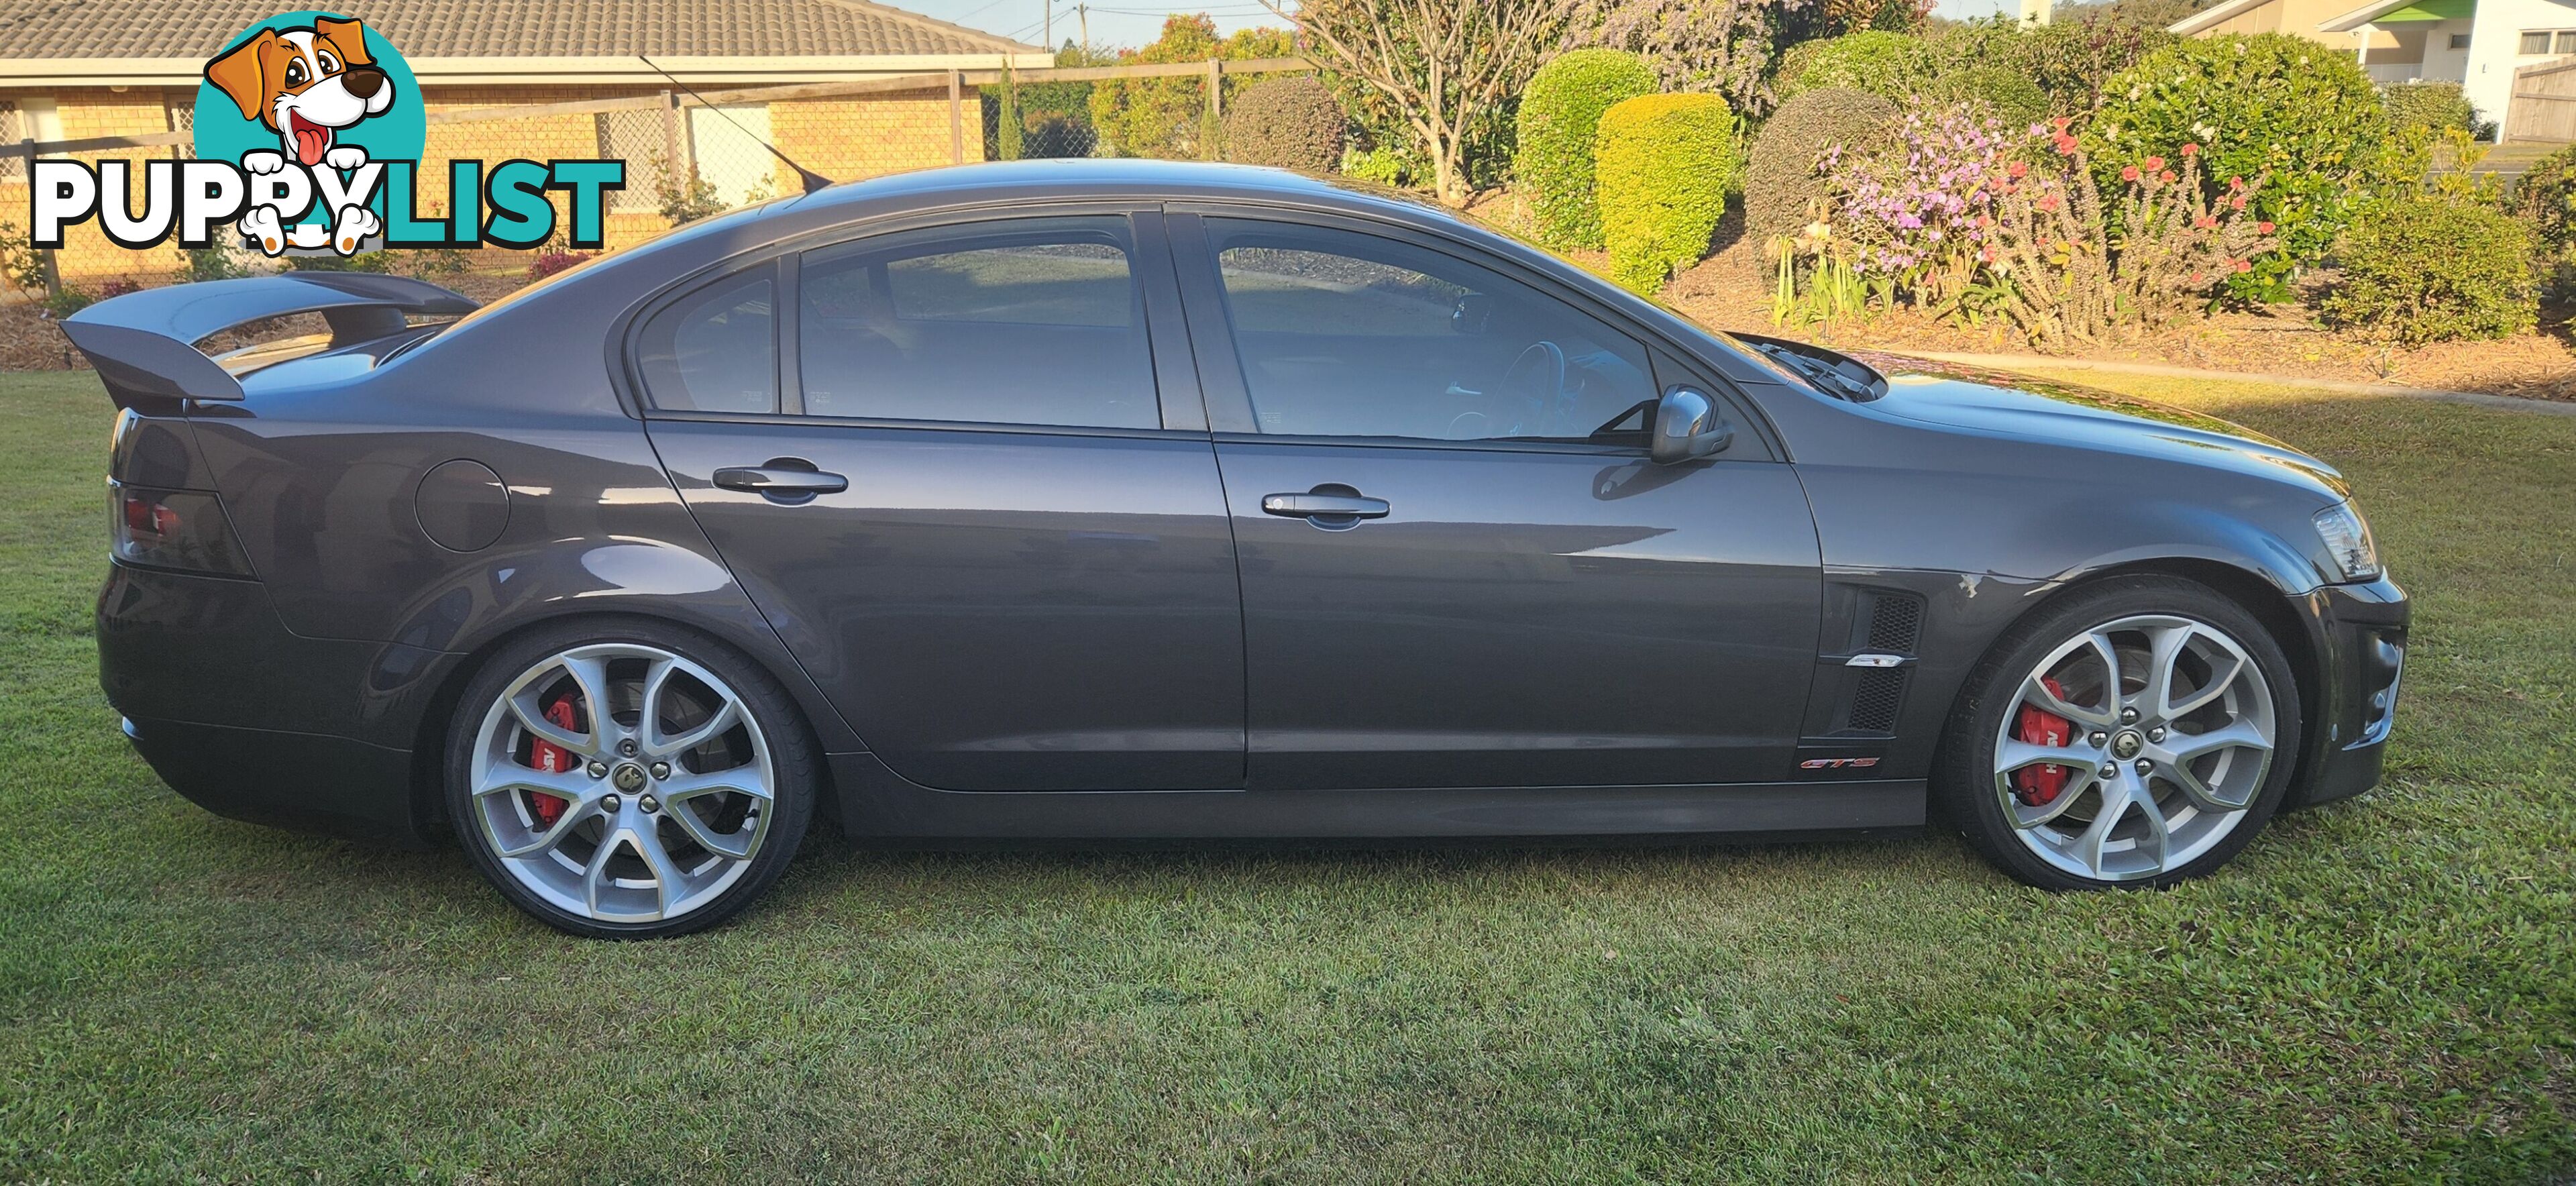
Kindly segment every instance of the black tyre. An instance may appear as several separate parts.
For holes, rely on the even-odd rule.
[[[2278,643],[2252,614],[2205,585],[2175,577],[2143,575],[2110,579],[2066,593],[2008,632],[1971,674],[1947,727],[1934,769],[1934,801],[1980,853],[2018,881],[2048,889],[2164,886],[2214,870],[2247,845],[2279,807],[2293,775],[2303,727],[2294,673]]]
[[[459,839],[477,866],[511,902],[552,926],[579,935],[609,938],[661,938],[698,931],[736,914],[778,880],[803,840],[820,784],[818,755],[795,705],[768,674],[727,646],[694,631],[641,619],[591,619],[548,626],[512,642],[490,658],[462,694],[448,733],[446,799]]]

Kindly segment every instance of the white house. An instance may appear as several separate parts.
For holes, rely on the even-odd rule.
[[[2333,0],[2226,0],[2169,27],[2183,36],[2275,31],[2299,35],[2355,54],[2373,79],[2382,83],[2425,81],[2458,82],[2483,118],[2505,124],[2516,69],[2576,53],[2576,0],[2379,0],[2348,10]]]

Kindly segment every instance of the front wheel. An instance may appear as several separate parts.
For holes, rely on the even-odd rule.
[[[447,801],[459,838],[480,869],[511,902],[558,929],[594,937],[660,938],[696,931],[730,917],[777,880],[802,840],[815,796],[817,758],[783,689],[746,659],[696,633],[648,622],[573,624],[543,630],[496,653],[467,689],[449,733]]]
[[[2169,576],[2118,578],[2076,591],[2011,631],[1972,675],[1944,739],[1933,793],[1980,853],[2019,881],[2050,889],[2167,885],[2217,868],[2248,843],[2278,807],[2294,769],[2302,725],[2294,677],[2279,645],[2249,612],[2206,586]]]

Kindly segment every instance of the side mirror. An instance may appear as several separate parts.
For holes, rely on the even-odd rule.
[[[1723,421],[1715,401],[1707,394],[1686,386],[1677,386],[1666,391],[1658,403],[1651,434],[1650,457],[1655,464],[1670,465],[1712,455],[1725,449],[1732,441],[1733,429]]]
[[[1479,293],[1467,293],[1457,298],[1453,305],[1451,320],[1453,333],[1464,335],[1480,335],[1486,333],[1492,311],[1492,297]]]

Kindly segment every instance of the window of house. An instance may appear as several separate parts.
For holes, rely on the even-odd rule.
[[[2454,50],[2466,50],[2470,44],[2470,35],[2466,33],[2453,33],[2448,36],[2448,48]]]
[[[2567,31],[2559,31],[2556,35],[2556,40],[2554,52],[2558,54],[2576,54],[2576,29]]]
[[[2520,35],[2517,53],[2522,56],[2530,56],[2545,55],[2549,53],[2552,37],[2548,31],[2525,31]]]

